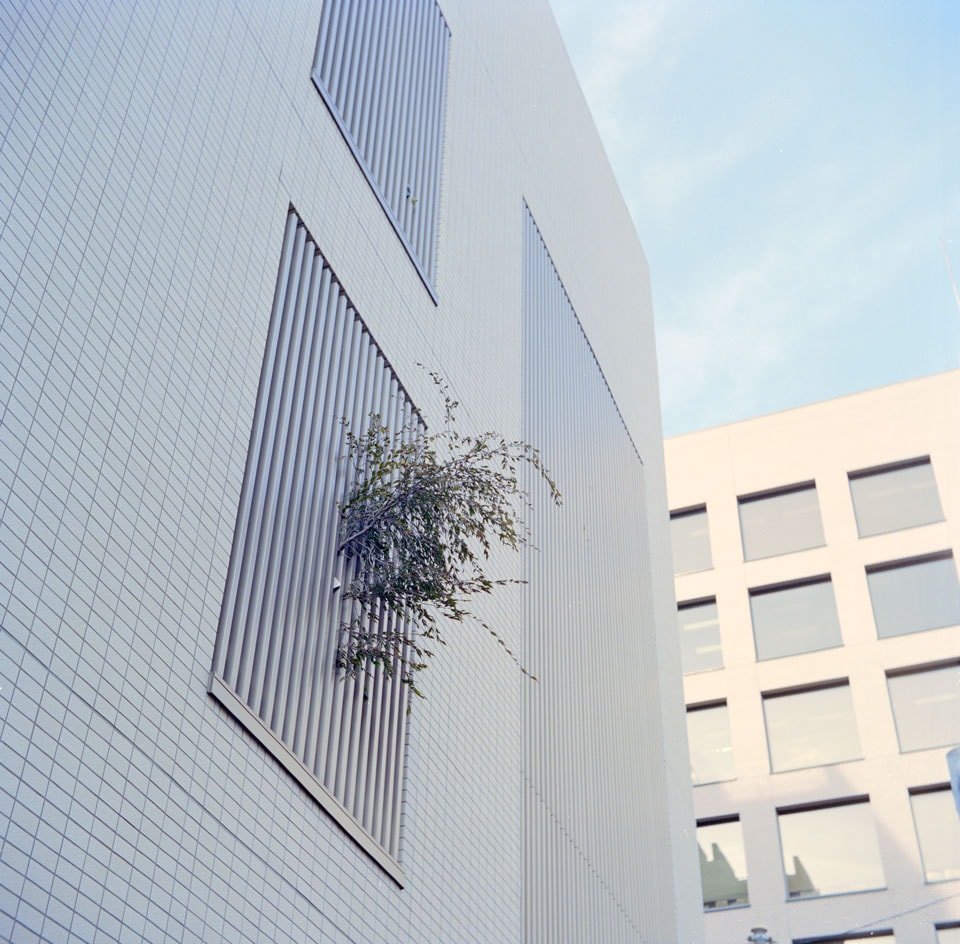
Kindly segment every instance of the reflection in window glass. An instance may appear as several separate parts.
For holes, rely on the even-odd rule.
[[[956,665],[889,677],[888,684],[900,747],[903,752],[960,744],[960,665]]]
[[[734,779],[735,769],[727,705],[722,704],[687,710],[687,723],[692,783],[702,784]]]
[[[748,904],[747,874],[743,839],[740,821],[736,820],[697,826],[704,910],[708,910]]]
[[[758,661],[835,647],[841,645],[841,633],[832,584],[829,577],[770,590],[763,588],[750,591],[750,604]]]
[[[789,898],[813,897],[881,888],[885,885],[876,830],[871,810],[867,801],[795,812],[781,812],[778,816],[784,872]]]
[[[682,604],[678,606],[678,616],[680,635],[682,667],[685,674],[722,667],[722,654],[720,641],[718,616],[716,602],[711,600],[692,604]]]
[[[859,533],[863,537],[905,529],[943,520],[943,513],[932,468],[928,458],[895,468],[849,474],[850,486]]]
[[[882,565],[868,569],[867,578],[878,637],[885,638],[930,630],[960,623],[960,586],[952,553],[936,557],[898,563],[890,566]]]
[[[671,536],[673,551],[674,573],[678,574],[706,570],[712,568],[712,562],[707,515],[705,507],[688,511],[671,513]]]
[[[849,685],[843,685],[785,695],[765,696],[763,702],[772,771],[782,771],[834,763],[858,758],[862,756]]]
[[[960,944],[960,925],[953,927],[937,927],[937,944]]]
[[[950,788],[946,786],[933,792],[912,793],[910,798],[921,854],[926,882],[938,882],[960,878],[960,824]]]
[[[764,496],[739,498],[740,521],[745,560],[754,560],[821,546],[825,543],[816,489],[812,484]]]

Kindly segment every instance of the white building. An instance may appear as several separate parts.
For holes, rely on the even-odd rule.
[[[960,821],[951,796],[945,753],[960,741],[960,597],[956,559],[960,551],[960,370],[670,439],[666,451],[686,701],[708,942],[744,941],[752,928],[765,927],[777,942],[834,942],[875,938],[887,944],[953,944],[960,939]]]
[[[0,340],[2,344],[2,524],[0,528],[0,938],[16,941],[699,942],[702,931],[673,600],[647,264],[544,0],[491,4],[469,0],[30,3],[0,9]],[[397,424],[416,409],[428,425],[442,421],[442,400],[426,371],[441,373],[459,403],[462,432],[492,430],[539,445],[565,496],[559,511],[535,493],[534,553],[494,555],[494,575],[529,579],[484,600],[480,613],[540,680],[533,684],[482,630],[452,627],[408,715],[405,690],[379,676],[367,690],[338,679],[334,660],[340,628],[337,502],[346,489],[342,416],[361,427],[375,411]]]

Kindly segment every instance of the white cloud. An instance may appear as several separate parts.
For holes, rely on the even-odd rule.
[[[861,348],[883,345],[883,338],[851,328],[870,329],[872,313],[882,311],[909,276],[934,261],[940,206],[904,207],[900,195],[884,189],[883,174],[855,185],[848,175],[842,198],[833,200],[828,212],[810,197],[823,174],[838,175],[838,169],[813,169],[806,178],[791,181],[780,198],[784,205],[791,205],[797,221],[776,232],[758,233],[755,242],[717,249],[716,256],[667,288],[665,304],[655,296],[658,324],[657,340],[662,402],[668,417],[698,411],[684,428],[707,425],[768,410],[786,385],[810,384],[828,368],[817,356],[844,357],[837,343],[854,333]],[[929,314],[904,311],[901,318],[923,317]],[[809,400],[827,394],[810,393]],[[862,357],[862,349],[849,354]]]
[[[645,247],[651,267],[664,409],[667,419],[684,414],[684,429],[781,408],[788,392],[815,399],[836,393],[817,377],[826,374],[888,383],[876,363],[885,358],[901,376],[909,376],[908,357],[897,360],[896,343],[920,353],[915,324],[953,348],[960,332],[937,291],[953,304],[936,236],[949,239],[960,209],[947,115],[956,105],[935,114],[927,106],[922,42],[914,35],[905,74],[892,81],[881,29],[871,29],[868,8],[826,8],[815,15],[751,0],[731,0],[715,6],[698,0],[553,0],[582,84]],[[911,364],[934,364],[933,358],[915,356]],[[940,307],[932,316],[915,306]]]
[[[685,36],[695,30],[698,18],[695,14],[697,6],[689,0],[620,0],[601,4],[585,4],[580,0],[553,0],[554,11],[563,30],[571,57],[600,133],[612,158],[622,150],[622,145],[636,132],[637,90],[657,83],[656,75],[665,75],[677,64]]]

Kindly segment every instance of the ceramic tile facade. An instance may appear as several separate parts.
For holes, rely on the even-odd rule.
[[[521,2],[494,18],[483,4],[446,0],[440,5],[451,35],[433,299],[311,79],[322,4],[309,0],[274,3],[5,3],[0,10],[0,382],[2,402],[0,561],[0,938],[18,941],[522,941],[524,698],[529,684],[486,634],[468,629],[439,654],[410,717],[400,849],[401,889],[207,691],[286,223],[292,205],[427,421],[443,406],[420,362],[444,375],[460,403],[464,428],[522,435],[523,215],[528,204],[644,465],[650,570],[644,574],[655,654],[635,680],[645,707],[624,708],[616,691],[576,672],[575,652],[563,669],[607,717],[611,734],[658,758],[642,782],[658,815],[626,869],[657,863],[656,883],[638,893],[627,920],[602,888],[623,878],[600,853],[582,860],[582,906],[626,928],[623,940],[700,940],[691,796],[685,789],[687,759],[672,597],[651,311],[645,261],[545,3]],[[513,586],[483,602],[481,614],[517,652],[523,639],[523,590]],[[635,311],[628,337],[611,329],[609,311]],[[520,576],[518,559],[497,552],[492,566],[505,576]]]

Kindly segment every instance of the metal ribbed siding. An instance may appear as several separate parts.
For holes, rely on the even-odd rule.
[[[404,686],[378,673],[364,683],[338,680],[335,660],[341,627],[352,604],[334,590],[338,581],[345,586],[352,576],[351,563],[336,551],[339,525],[338,506],[350,488],[352,470],[346,456],[346,424],[360,434],[376,412],[385,424],[397,431],[415,412],[394,374],[296,214],[289,213],[214,660],[212,690],[349,830],[356,823],[394,861],[398,857],[407,693]]]
[[[524,939],[530,942],[665,941],[673,938],[661,915],[674,892],[662,874],[669,851],[665,797],[644,771],[649,767],[662,778],[663,764],[643,466],[531,215],[525,210],[523,244],[523,437],[540,448],[563,493],[563,507],[554,510],[540,483],[530,480],[534,508],[531,525],[538,550],[525,550],[524,639],[522,660],[540,680],[524,689]]]
[[[435,275],[435,257],[450,31],[435,0],[326,0],[322,9],[314,75],[317,86],[431,292]]]

